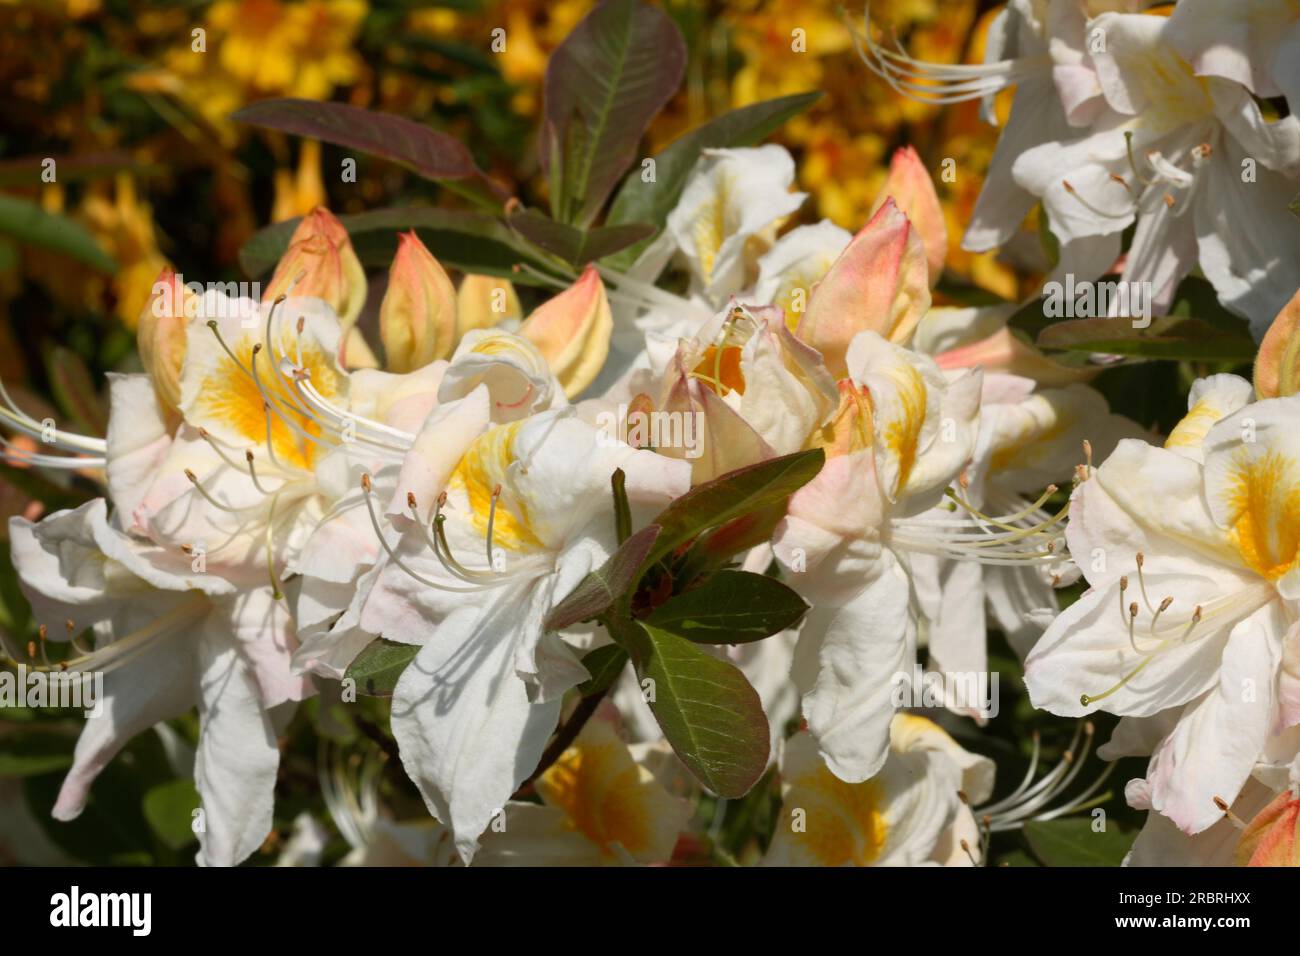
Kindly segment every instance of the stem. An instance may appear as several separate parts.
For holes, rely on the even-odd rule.
[[[515,799],[530,792],[535,781],[553,765],[572,744],[586,723],[594,714],[612,686],[612,681],[609,686],[582,699],[568,719],[558,730],[543,754],[537,768],[521,785],[514,795]]]

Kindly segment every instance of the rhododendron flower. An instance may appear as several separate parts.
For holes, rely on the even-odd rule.
[[[1095,707],[1140,719],[1183,708],[1154,751],[1144,786],[1146,803],[1190,834],[1206,830],[1221,816],[1214,800],[1235,800],[1270,736],[1300,721],[1300,699],[1293,633],[1299,595],[1300,525],[1295,503],[1300,495],[1300,453],[1293,428],[1300,398],[1271,399],[1243,406],[1250,384],[1223,375],[1194,388],[1188,413],[1163,449],[1127,438],[1075,493],[1066,538],[1092,588],[1053,623],[1027,659],[1025,680],[1035,705],[1066,716],[1083,715]]]
[[[763,863],[784,866],[907,866],[929,864],[968,866],[978,862],[979,830],[968,803],[981,803],[992,794],[994,767],[990,760],[967,752],[935,724],[924,718],[901,713],[891,720],[889,754],[877,773],[863,782],[847,783],[831,772],[819,755],[816,741],[806,733],[798,733],[787,743],[780,767],[783,801],[773,838]]]

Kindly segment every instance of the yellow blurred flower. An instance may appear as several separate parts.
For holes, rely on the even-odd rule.
[[[225,136],[234,137],[228,114],[249,101],[273,95],[325,100],[339,87],[358,82],[365,65],[353,46],[369,5],[363,0],[302,0],[296,3],[279,0],[219,0],[208,9],[199,38],[191,34],[184,46],[169,53],[164,64],[179,80],[179,95]]]

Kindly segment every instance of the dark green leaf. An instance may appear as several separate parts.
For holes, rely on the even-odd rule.
[[[390,265],[397,246],[397,233],[413,229],[444,266],[464,271],[491,274],[510,278],[517,282],[530,282],[527,273],[514,274],[513,265],[530,257],[526,249],[506,225],[494,217],[474,212],[418,207],[394,207],[338,217],[350,235],[358,256],[365,265],[383,267]],[[240,251],[240,263],[246,274],[255,277],[269,272],[283,254],[299,220],[295,219],[269,226],[253,236]]]
[[[96,242],[92,235],[76,222],[63,216],[47,212],[35,203],[12,196],[0,195],[0,234],[10,236],[21,243],[47,249],[105,273],[114,273],[117,269],[116,263]]]
[[[586,697],[603,691],[610,687],[619,676],[629,660],[627,651],[617,644],[610,644],[592,650],[583,657],[582,663],[591,675],[590,679],[578,685],[577,690],[581,696]]]
[[[150,827],[163,843],[174,850],[181,850],[198,839],[193,829],[194,811],[201,807],[202,800],[191,778],[180,778],[152,788],[145,794],[142,805],[143,813]]]
[[[762,775],[767,765],[770,743],[769,726],[758,695],[741,671],[731,663],[713,656],[688,641],[643,622],[628,621],[617,626],[625,643],[631,644],[638,675],[649,704],[674,751],[697,778],[720,797],[731,799],[742,797]]]
[[[653,234],[655,227],[641,223],[633,223],[585,230],[556,221],[535,209],[528,209],[512,215],[509,220],[510,225],[529,241],[575,266],[580,266],[628,247]]]
[[[1023,828],[1032,850],[1045,865],[1053,867],[1103,867],[1119,866],[1132,845],[1134,836],[1110,824],[1103,832],[1094,831],[1092,817],[1076,817],[1046,821],[1028,821]]]
[[[814,91],[781,97],[732,110],[680,136],[654,157],[654,179],[650,182],[643,181],[641,168],[633,169],[625,178],[614,200],[606,224],[641,222],[660,227],[677,203],[691,171],[705,149],[741,147],[757,144],[794,116],[807,109],[821,97],[822,93]],[[621,267],[634,261],[642,246],[638,245],[617,255],[611,264]]]
[[[656,608],[644,621],[662,630],[696,643],[711,644],[739,644],[760,640],[793,626],[809,608],[794,590],[774,578],[740,570],[721,570],[707,579],[705,583],[675,596]]]
[[[1249,362],[1254,358],[1256,346],[1243,324],[1238,334],[1219,330],[1203,320],[1170,315],[1152,320],[1150,326],[1142,329],[1134,328],[1130,318],[1095,318],[1061,321],[1047,327],[1038,335],[1037,344],[1042,349],[1072,352],[1112,354],[1141,359],[1167,359],[1191,361],[1232,361]]]
[[[629,537],[601,567],[589,573],[572,592],[551,610],[544,623],[546,631],[559,631],[583,621],[592,620],[605,614],[613,604],[630,591],[634,585],[644,564],[660,533],[660,528],[652,523]]]
[[[438,181],[473,180],[502,200],[509,194],[486,177],[474,162],[467,148],[451,136],[404,117],[367,110],[345,104],[292,98],[257,101],[231,114],[235,121],[316,139],[391,161],[427,179]]]
[[[368,645],[346,670],[345,679],[354,679],[359,692],[368,696],[381,697],[390,697],[401,675],[420,650],[418,645],[396,643],[380,638]]]
[[[540,160],[550,179],[552,211],[559,221],[586,226],[595,218],[615,184],[637,155],[640,138],[652,119],[679,88],[685,68],[686,50],[679,29],[661,10],[634,0],[604,0],[581,21],[549,57],[544,90],[544,123],[539,143]]]

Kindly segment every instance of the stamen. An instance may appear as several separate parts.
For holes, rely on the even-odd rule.
[[[435,589],[457,593],[474,593],[480,591],[482,587],[461,588],[434,581],[412,570],[400,559],[383,534],[371,496],[371,480],[369,474],[363,474],[361,480],[365,502],[373,528],[383,549],[396,567],[418,582]]]
[[[186,468],[183,473],[204,499],[220,510],[233,514],[239,514],[253,510],[258,506],[254,505],[238,508],[224,504],[213,497],[203,486],[192,470]]]
[[[1121,213],[1112,213],[1095,206],[1082,196],[1068,180],[1062,180],[1062,188],[1088,210],[1098,217],[1117,220],[1131,218],[1132,211]]]
[[[1223,813],[1225,818],[1238,830],[1243,830],[1247,828],[1247,823],[1243,820],[1232,811],[1229,804],[1222,798],[1216,795],[1213,798],[1214,805]]]
[[[1144,186],[1153,186],[1154,180],[1145,178],[1138,169],[1135,160],[1133,150],[1133,132],[1129,130],[1124,133],[1126,144],[1126,153],[1129,165],[1137,181]]]
[[[254,462],[254,454],[251,449],[246,451],[246,458],[248,469],[252,482],[258,491],[266,496],[272,493],[263,486],[258,478]]]

